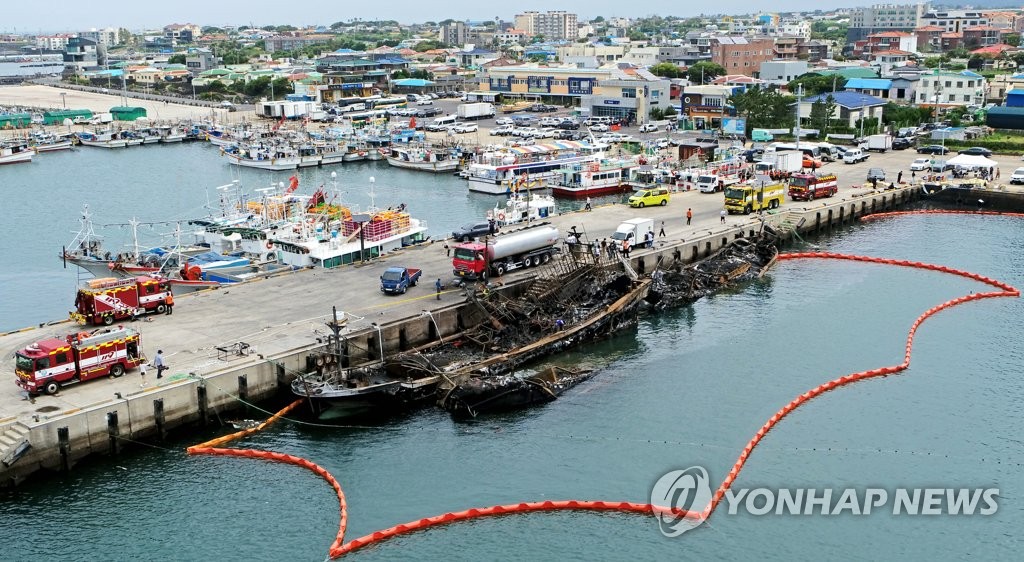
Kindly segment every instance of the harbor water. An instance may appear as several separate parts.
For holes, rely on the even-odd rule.
[[[460,225],[481,220],[503,198],[468,192],[466,181],[448,174],[429,174],[392,168],[385,162],[358,162],[320,168],[306,168],[296,172],[273,172],[230,166],[214,146],[204,143],[142,146],[115,150],[81,147],[75,150],[40,154],[30,163],[0,168],[0,180],[10,189],[5,242],[9,251],[0,252],[0,286],[18,299],[0,299],[0,332],[67,317],[82,273],[72,265],[62,270],[59,254],[78,230],[82,206],[89,203],[97,233],[105,236],[104,246],[115,254],[128,249],[132,233],[126,222],[134,217],[145,224],[137,231],[144,247],[174,244],[174,232],[180,222],[183,245],[194,241],[187,220],[201,218],[217,210],[220,187],[238,179],[243,190],[254,199],[260,196],[256,190],[283,183],[286,187],[293,173],[300,178],[299,193],[312,194],[320,185],[330,192],[337,184],[341,203],[365,210],[371,204],[384,208],[406,203],[412,216],[427,221],[429,235],[441,239]],[[563,202],[560,210],[579,209],[583,202]]]
[[[638,328],[556,360],[601,370],[595,378],[542,408],[456,423],[442,411],[428,410],[364,426],[330,428],[285,421],[233,445],[296,454],[322,465],[338,479],[348,498],[350,539],[406,521],[469,508],[525,501],[575,499],[650,502],[650,488],[666,471],[704,466],[717,487],[753,433],[779,408],[811,387],[845,374],[900,363],[907,330],[920,312],[957,296],[987,289],[979,283],[935,272],[861,263],[812,260],[782,262],[762,280],[641,321]],[[799,559],[1011,559],[1020,549],[1024,453],[1019,439],[1024,345],[1019,335],[1024,300],[1001,298],[974,302],[939,313],[918,330],[911,367],[901,374],[854,384],[821,396],[791,414],[757,447],[734,486],[779,488],[1000,488],[997,514],[989,516],[893,516],[890,508],[864,516],[729,515],[723,505],[705,526],[673,539],[662,536],[653,517],[610,513],[564,512],[501,517],[451,525],[400,537],[348,556],[353,560],[446,560]],[[43,478],[0,495],[6,554],[14,559],[120,559],[323,560],[338,528],[337,500],[329,486],[307,470],[249,459],[186,456],[183,449],[212,435],[197,431],[158,446],[139,446],[117,458],[90,460],[66,477]],[[945,264],[1024,287],[1024,231],[1018,219],[971,216],[911,216],[856,225],[813,242],[825,250]],[[128,193],[158,217],[195,211],[197,194],[218,181],[188,158],[206,158],[199,147],[182,147],[177,157],[131,161],[133,150],[105,157],[123,159],[125,166],[77,171],[73,182],[60,170],[30,188],[8,180],[8,189],[22,200],[42,199],[40,221],[71,229],[70,211],[87,196],[97,207],[116,193]],[[446,180],[417,176],[395,189],[416,210],[433,200],[436,213],[486,207]],[[22,269],[55,287],[68,281],[54,267],[52,240],[38,254],[19,248]],[[390,182],[381,167],[338,168],[349,197],[364,197],[367,175],[376,175],[379,200]],[[11,255],[4,251],[4,301],[10,301]],[[138,207],[118,199],[112,218]],[[44,235],[36,227],[22,242]],[[312,171],[302,183],[322,181]]]

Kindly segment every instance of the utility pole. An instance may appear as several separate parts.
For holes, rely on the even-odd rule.
[[[796,110],[796,122],[794,130],[796,138],[796,150],[798,154],[801,154],[800,149],[800,138],[801,134],[800,121],[800,113],[801,101],[803,94],[802,84],[799,84],[796,96],[797,97]]]

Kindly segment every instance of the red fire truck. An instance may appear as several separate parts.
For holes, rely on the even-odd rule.
[[[115,320],[131,317],[140,312],[165,312],[167,305],[172,302],[170,283],[167,278],[151,276],[140,276],[126,279],[106,278],[90,280],[87,287],[79,289],[75,302],[77,314],[94,324],[112,325]]]
[[[825,198],[830,197],[836,194],[838,190],[838,180],[835,174],[822,175],[806,174],[795,174],[791,176],[789,186],[789,196],[791,200],[802,200],[811,201],[818,198]]]
[[[67,335],[64,339],[48,338],[32,344],[16,353],[16,384],[33,395],[42,392],[54,395],[62,386],[105,376],[118,377],[143,362],[139,333],[129,328],[119,327]]]

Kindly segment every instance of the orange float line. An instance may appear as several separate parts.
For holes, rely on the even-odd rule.
[[[860,218],[860,221],[864,222],[908,215],[978,215],[1007,216],[1020,218],[1024,218],[1024,213],[1011,212],[989,211],[953,210],[919,210],[915,211],[898,211],[878,213],[867,215]]]
[[[629,513],[668,515],[702,521],[710,517],[738,477],[754,449],[784,418],[805,403],[831,390],[866,379],[885,376],[901,372],[909,368],[916,331],[924,321],[941,311],[971,301],[995,297],[1020,296],[1019,290],[1005,283],[965,271],[919,262],[824,252],[779,254],[778,259],[838,259],[918,268],[957,275],[996,287],[1001,290],[966,295],[947,301],[924,312],[915,320],[908,331],[904,358],[901,364],[849,374],[824,383],[798,396],[768,419],[746,445],[724,480],[714,493],[708,505],[700,512],[682,510],[672,507],[626,502],[564,500],[533,502],[477,508],[421,519],[371,533],[345,543],[344,538],[347,527],[347,504],[340,484],[327,470],[306,459],[282,453],[244,449],[225,449],[217,446],[262,430],[302,402],[297,400],[257,427],[205,442],[187,449],[188,453],[254,458],[292,464],[310,470],[328,482],[338,495],[340,516],[339,530],[329,550],[331,559],[396,536],[450,523],[483,517],[542,511],[569,510],[614,511]],[[989,212],[952,212],[935,213],[986,214],[1008,214]],[[881,215],[913,214],[922,212],[895,212]]]

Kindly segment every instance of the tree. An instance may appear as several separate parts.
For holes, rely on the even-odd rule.
[[[648,38],[646,34],[638,30],[634,29],[630,29],[627,34],[630,41],[646,41]]]
[[[1002,42],[1009,45],[1014,46],[1019,46],[1021,39],[1021,33],[1007,33],[1002,35]]]
[[[897,128],[903,126],[912,126],[932,120],[932,109],[928,107],[905,106],[892,102],[888,102],[883,109],[883,122],[892,125]]]
[[[664,111],[660,108],[654,107],[649,112],[650,119],[654,121],[659,121],[664,119]]]
[[[836,109],[837,105],[832,95],[828,94],[824,98],[820,98],[811,105],[810,115],[808,120],[810,128],[820,130],[819,136],[823,136],[827,134],[831,119]]]
[[[119,28],[117,35],[117,43],[120,45],[130,46],[134,46],[137,42],[136,36],[129,31],[128,29],[124,28]]]
[[[691,83],[700,84],[706,84],[718,77],[726,74],[725,70],[722,66],[712,62],[702,61],[690,66],[687,72],[688,79]]]
[[[294,85],[287,77],[280,77],[272,80],[272,90],[275,98],[283,97],[294,92]]]
[[[664,118],[668,119],[673,117],[677,115],[677,111],[673,105],[669,105],[664,109],[663,114]]]
[[[793,93],[797,93],[799,85],[802,85],[804,95],[810,96],[842,90],[846,83],[847,79],[838,75],[827,75],[805,74],[792,81],[787,84],[787,90]]]
[[[220,80],[214,80],[206,85],[206,90],[209,92],[219,93],[223,93],[228,90],[227,86]]]
[[[983,68],[988,57],[984,56],[980,54],[972,54],[968,60],[967,65],[967,69],[978,70]]]
[[[737,114],[746,118],[747,129],[758,128],[780,128],[791,127],[795,119],[792,104],[796,102],[793,96],[782,95],[777,89],[755,86],[746,90],[733,94],[728,101],[735,109]]]
[[[605,21],[605,18],[602,16],[596,16],[592,21],[592,22],[597,23],[601,23]]]
[[[418,52],[423,52],[436,49],[444,49],[449,47],[446,44],[436,40],[425,40],[417,43],[411,48]]]
[[[663,62],[651,66],[648,70],[653,74],[657,76],[671,79],[674,78],[678,78],[682,73],[681,69],[675,64],[667,62]]]
[[[175,54],[168,58],[168,64],[186,64],[186,55],[182,54]]]

